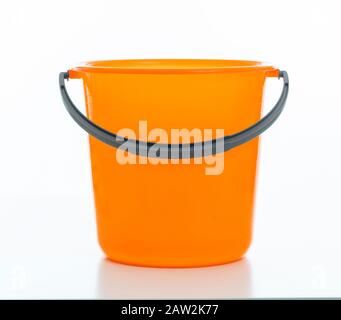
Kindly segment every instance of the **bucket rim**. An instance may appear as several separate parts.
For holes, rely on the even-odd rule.
[[[214,59],[118,59],[116,60],[105,60],[91,61],[79,63],[76,67],[69,69],[70,77],[76,77],[81,75],[78,73],[111,73],[134,74],[190,74],[223,73],[232,73],[250,71],[265,71],[268,73],[273,73],[273,76],[277,76],[278,69],[273,66],[269,63],[251,60],[236,60]]]

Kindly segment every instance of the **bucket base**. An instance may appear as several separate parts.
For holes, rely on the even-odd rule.
[[[101,248],[107,259],[117,263],[134,266],[156,268],[194,268],[215,266],[228,264],[239,260],[244,257],[251,245],[251,238],[243,237],[244,241],[240,241],[238,247],[234,246],[228,246],[221,248],[217,245],[213,245],[211,249],[207,248],[203,248],[198,251],[189,250],[184,252],[179,247],[177,251],[173,248],[172,252],[164,248],[157,251],[152,252],[149,250],[131,250],[135,247],[126,247],[124,251],[120,247],[112,248],[112,244],[110,245],[103,243],[99,237],[99,243]]]
[[[245,252],[242,255],[223,260],[218,260],[212,261],[200,262],[194,263],[186,262],[180,263],[182,262],[177,261],[173,263],[169,262],[143,262],[132,259],[122,259],[115,256],[106,254],[107,259],[113,262],[126,265],[139,267],[160,268],[192,268],[211,267],[216,266],[223,265],[235,262],[244,258]]]

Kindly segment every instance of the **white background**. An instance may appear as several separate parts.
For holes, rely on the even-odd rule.
[[[341,131],[340,48],[341,12],[340,1],[248,1],[184,0],[60,1],[2,1],[0,8],[0,52],[1,62],[0,95],[1,120],[0,131],[0,298],[158,298],[291,297],[341,297],[341,150]],[[70,118],[63,107],[58,89],[57,75],[80,61],[129,58],[203,58],[246,59],[268,61],[289,72],[290,90],[287,106],[279,120],[262,138],[253,244],[245,259],[229,265],[208,268],[167,270],[126,266],[106,261],[97,244],[87,136]],[[281,82],[273,78],[267,85],[264,109],[268,111],[280,92]],[[80,83],[72,80],[69,85],[74,100],[80,105],[84,104]]]

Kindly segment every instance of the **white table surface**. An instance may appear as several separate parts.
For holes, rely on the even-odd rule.
[[[158,298],[251,298],[274,297],[331,297],[341,296],[341,261],[339,252],[340,234],[329,233],[319,237],[326,224],[321,224],[313,212],[304,229],[293,221],[286,222],[286,209],[279,206],[280,214],[276,214],[257,212],[253,245],[244,259],[234,263],[215,267],[188,269],[168,269],[146,268],[123,265],[106,260],[97,244],[95,222],[91,199],[69,198],[33,198],[12,199],[8,198],[1,200],[0,250],[0,298],[83,298],[87,299]],[[297,210],[297,221],[303,219]],[[334,229],[339,229],[335,224]]]

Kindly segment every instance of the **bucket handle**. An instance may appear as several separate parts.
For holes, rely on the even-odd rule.
[[[237,133],[209,141],[184,144],[165,144],[150,142],[144,142],[119,136],[99,126],[87,118],[84,114],[79,111],[70,98],[65,85],[65,79],[69,79],[69,72],[61,72],[59,75],[59,86],[63,102],[67,110],[76,123],[89,134],[99,140],[113,147],[118,148],[124,144],[124,150],[128,150],[133,153],[140,156],[173,159],[195,158],[212,155],[224,152],[243,144],[255,138],[266,130],[274,123],[281,113],[285,105],[287,99],[289,87],[289,81],[287,71],[279,71],[278,78],[283,78],[283,88],[280,96],[276,104],[268,114],[251,126]]]

